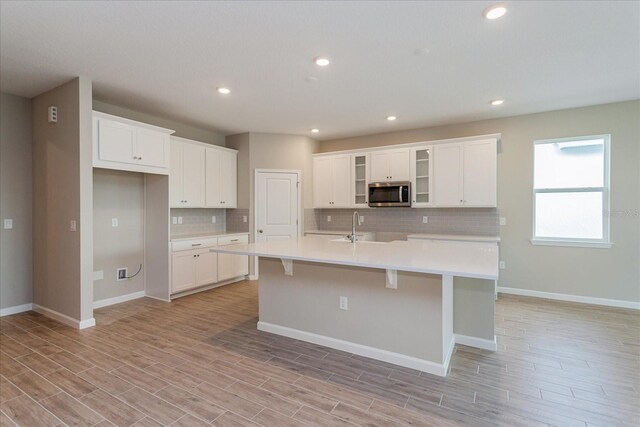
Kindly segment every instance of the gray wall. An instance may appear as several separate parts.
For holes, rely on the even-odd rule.
[[[93,283],[92,278],[93,262],[92,188],[91,139],[91,83],[88,79],[80,77],[32,99],[33,165],[33,303],[79,321],[92,319]],[[53,105],[58,106],[58,124],[47,123],[47,108]],[[70,231],[71,220],[77,221],[77,232]]]
[[[116,268],[127,267],[129,275],[133,275],[143,261],[144,255],[144,201],[145,189],[144,174],[102,169],[94,169],[93,177],[94,201],[93,209],[94,235],[94,271],[103,270],[104,279],[94,281],[94,302],[144,290],[144,269],[137,277],[124,281],[116,281]],[[118,228],[112,227],[112,218],[118,218]]]
[[[499,285],[503,287],[640,302],[640,166],[640,100],[625,102],[452,125],[403,131],[321,142],[320,151],[326,152],[494,133],[503,134],[498,156],[498,207],[500,215],[507,217],[507,226],[500,227],[501,243],[501,257],[506,263],[506,269],[501,271]],[[596,134],[611,134],[611,236],[614,246],[610,249],[537,246],[531,245],[532,217],[533,140]]]
[[[225,138],[223,134],[213,131],[190,126],[176,121],[129,109],[111,104],[95,99],[93,101],[93,109],[97,111],[122,117],[137,121],[170,129],[175,130],[174,135],[185,138],[221,146],[225,146]]]
[[[31,124],[31,100],[4,93],[0,93],[0,220],[7,218],[13,219],[13,229],[9,230],[0,229],[0,309],[32,303],[32,147]]]

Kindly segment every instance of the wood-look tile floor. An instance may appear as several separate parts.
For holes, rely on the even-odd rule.
[[[500,296],[496,317],[499,351],[494,353],[457,345],[448,378],[442,378],[318,346],[257,331],[257,282],[243,282],[176,300],[169,304],[145,298],[95,311],[98,326],[80,332],[32,312],[0,318],[1,333],[0,422],[1,426],[163,426],[235,426],[354,425],[377,426],[420,425],[527,426],[531,425],[582,426],[640,425],[640,315],[637,311],[606,308],[520,297]]]

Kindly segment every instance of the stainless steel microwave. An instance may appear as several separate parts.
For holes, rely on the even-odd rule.
[[[407,181],[403,181],[401,182],[384,182],[370,183],[368,187],[368,198],[370,207],[411,207],[411,183]]]

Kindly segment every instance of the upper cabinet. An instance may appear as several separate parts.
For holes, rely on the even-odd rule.
[[[373,151],[370,154],[371,163],[370,168],[370,182],[377,182],[410,181],[410,149],[406,149]]]
[[[425,146],[415,147],[411,149],[411,171],[410,169],[412,188],[412,207],[419,208],[434,206],[432,182],[433,166],[432,156],[433,150],[433,146]]]
[[[170,189],[170,207],[178,208],[197,207],[205,207],[205,148],[199,145],[190,143],[175,137],[171,137],[171,158],[170,179],[169,183]]]
[[[315,157],[313,163],[313,193],[314,207],[319,208],[347,208],[353,205],[351,198],[351,164],[351,155],[338,155],[336,156]]]
[[[496,207],[497,179],[497,142],[495,138],[457,143],[434,145],[434,176],[435,206],[440,207]]]
[[[99,112],[93,111],[93,167],[169,175],[170,155],[170,136],[174,131]]]
[[[313,199],[315,208],[368,208],[368,186],[370,182],[390,182],[407,181],[411,182],[411,208],[453,207],[497,207],[497,144],[499,134],[444,141],[439,141],[405,144],[401,148],[383,147],[375,149],[313,155]]]
[[[176,137],[171,137],[171,164],[169,181],[170,191],[170,207],[175,208],[235,208],[237,204],[237,151]]]
[[[217,148],[206,148],[206,207],[233,208],[237,207],[237,152],[230,150],[224,150]]]

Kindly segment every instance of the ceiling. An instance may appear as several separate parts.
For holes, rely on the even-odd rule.
[[[91,78],[96,99],[228,134],[250,131],[299,134],[309,134],[311,128],[321,129],[313,137],[320,140],[545,111],[640,98],[640,1],[510,1],[505,17],[490,22],[481,15],[491,1],[261,2],[132,2],[122,1],[0,2],[0,90],[29,98],[79,75]],[[312,58],[324,54],[332,60],[328,68],[317,67]],[[215,91],[219,85],[231,88],[231,95],[220,95]],[[490,99],[505,98],[502,106],[489,106]],[[385,119],[389,114],[399,117],[392,123]],[[427,54],[415,55],[420,48],[429,49]]]

